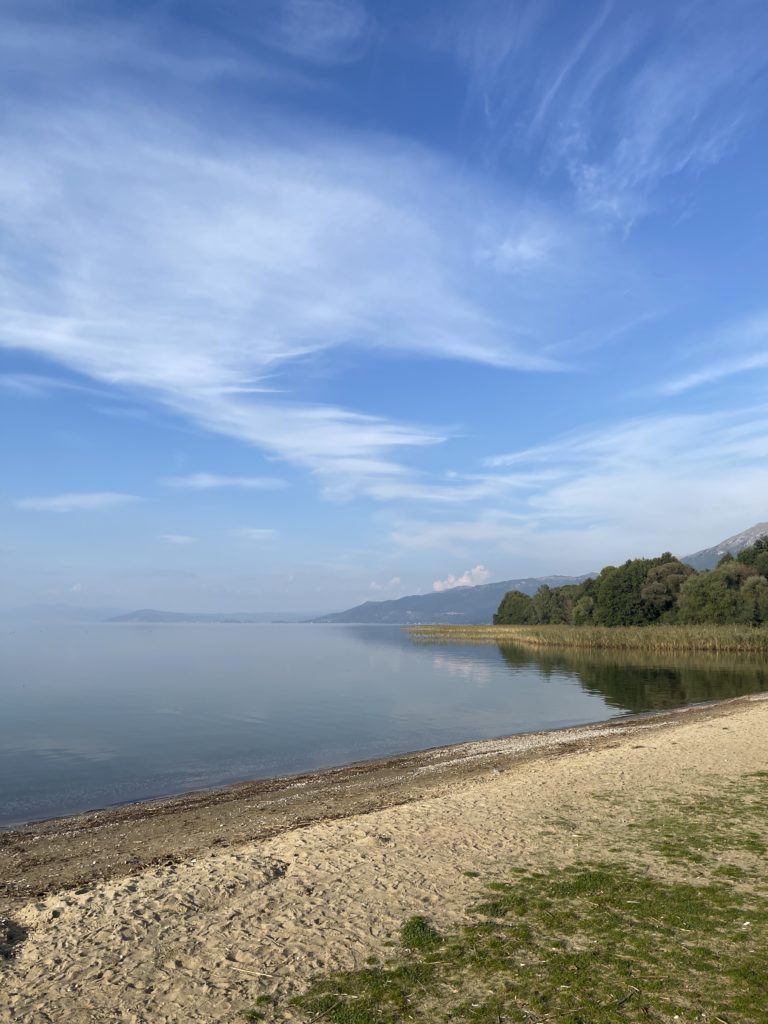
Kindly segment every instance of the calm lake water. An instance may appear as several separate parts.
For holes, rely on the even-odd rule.
[[[416,644],[398,627],[291,625],[134,625],[101,623],[55,627],[4,626],[0,632],[0,826],[241,780],[303,771],[454,742],[590,722],[620,715],[768,690],[766,662],[709,657],[673,658],[623,654],[536,653],[508,647]]]

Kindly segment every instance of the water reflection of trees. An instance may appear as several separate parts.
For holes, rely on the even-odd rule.
[[[714,654],[700,655],[673,655],[645,652],[534,650],[504,645],[498,645],[504,660],[513,669],[534,668],[545,677],[566,674],[575,676],[585,691],[602,697],[609,706],[636,713],[644,711],[672,708],[687,704],[732,698],[768,690],[768,665],[763,657],[740,657]]]

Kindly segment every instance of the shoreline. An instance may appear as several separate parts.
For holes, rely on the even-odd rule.
[[[31,900],[141,872],[153,866],[177,864],[210,851],[270,839],[290,831],[325,822],[341,820],[427,799],[454,785],[509,771],[534,762],[610,748],[627,735],[734,715],[768,701],[768,692],[617,717],[586,724],[468,741],[290,775],[233,783],[227,786],[132,802],[72,815],[29,822],[0,831],[0,917]]]
[[[0,909],[0,927],[17,935],[13,958],[0,961],[1,1019],[12,1024],[49,1024],[53,1020],[135,1024],[235,1024],[245,1019],[276,1019],[259,1013],[266,1005],[278,1007],[280,1024],[320,1019],[290,1005],[320,973],[361,969],[392,954],[404,921],[421,916],[443,933],[460,929],[487,882],[539,877],[575,865],[617,865],[660,884],[707,886],[712,879],[764,877],[763,855],[749,813],[761,811],[768,775],[768,695],[763,694],[570,729],[471,743],[294,778],[50,822],[0,838],[0,878],[18,883],[3,890],[9,910]],[[688,854],[683,863],[664,855],[658,821],[669,821],[675,846]],[[717,840],[704,864],[700,838]]]
[[[88,823],[127,811],[133,816],[140,817],[143,808],[150,814],[174,809],[176,804],[187,806],[200,803],[225,803],[231,794],[242,789],[257,790],[262,787],[287,786],[308,780],[317,780],[342,773],[356,773],[367,769],[392,766],[402,762],[404,766],[421,758],[451,752],[461,752],[464,748],[511,743],[527,738],[554,737],[564,734],[643,722],[648,719],[670,716],[752,700],[768,700],[768,689],[733,697],[695,702],[674,707],[635,712],[624,712],[612,717],[571,725],[564,725],[546,729],[525,731],[426,747],[290,773],[242,779],[217,785],[198,787],[177,792],[161,793],[133,800],[129,799],[101,806],[17,822],[9,825],[0,825],[0,848],[4,837],[44,830],[47,826],[66,829],[69,823]]]

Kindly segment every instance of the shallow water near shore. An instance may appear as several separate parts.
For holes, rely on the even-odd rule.
[[[265,778],[468,740],[582,724],[630,713],[671,708],[768,690],[765,658],[677,657],[614,652],[532,651],[512,647],[416,644],[398,627],[222,624],[137,625],[100,623],[86,625],[10,627],[0,637],[2,724],[0,728],[0,826],[254,778]]]

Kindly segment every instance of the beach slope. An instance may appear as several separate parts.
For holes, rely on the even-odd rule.
[[[492,877],[511,868],[539,869],[610,857],[636,848],[636,828],[653,807],[717,791],[734,780],[768,768],[768,700],[756,697],[685,711],[539,735],[463,745],[287,780],[259,783],[27,827],[0,837],[1,908],[24,938],[12,959],[0,962],[0,1019],[28,1024],[65,1020],[165,1024],[237,1021],[261,994],[274,994],[283,1002],[320,970],[359,967],[370,954],[381,955],[405,918],[423,914],[440,927],[455,926],[478,891],[473,872]],[[286,1019],[306,1020],[306,1014],[289,1009]]]

